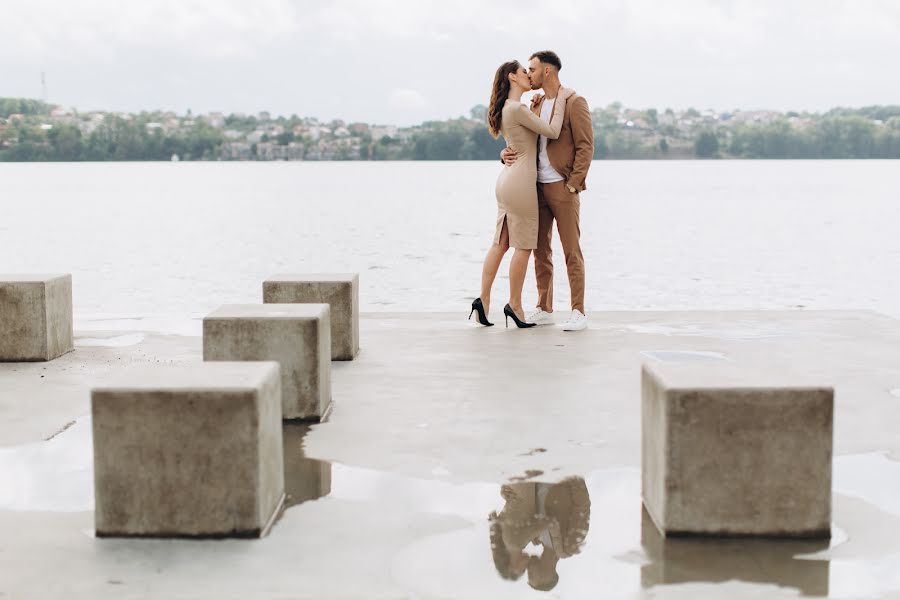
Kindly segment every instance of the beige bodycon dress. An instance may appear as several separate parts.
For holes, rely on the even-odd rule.
[[[536,115],[525,104],[507,98],[502,111],[501,132],[508,145],[517,152],[514,165],[503,167],[496,184],[496,195],[498,206],[498,214],[494,243],[500,242],[503,225],[507,223],[510,247],[520,249],[533,249],[537,248],[538,228],[537,171],[538,133],[552,139],[557,139],[563,123],[565,102],[557,102],[549,125]]]

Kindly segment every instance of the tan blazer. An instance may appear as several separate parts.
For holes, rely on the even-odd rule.
[[[587,535],[589,527],[591,502],[585,480],[580,477],[572,477],[550,487],[545,500],[545,513],[558,523],[558,539],[553,535],[555,531],[551,529],[551,536],[554,548],[560,558],[565,558],[579,553]]]
[[[586,177],[592,160],[594,149],[593,129],[589,107],[584,97],[575,94],[567,100],[561,133],[557,140],[548,140],[547,151],[551,165],[565,180],[566,184],[580,191],[586,190]],[[551,117],[558,108],[555,103]],[[540,110],[533,111],[539,115]]]

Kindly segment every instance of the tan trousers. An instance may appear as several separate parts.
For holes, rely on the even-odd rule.
[[[552,239],[552,226],[555,218],[565,257],[571,294],[572,309],[585,313],[584,302],[585,276],[584,261],[580,243],[580,199],[578,193],[569,193],[564,181],[550,183],[537,183],[539,218],[537,248],[534,252],[535,260],[535,273],[538,290],[538,307],[548,312],[553,312],[553,271],[551,243]]]

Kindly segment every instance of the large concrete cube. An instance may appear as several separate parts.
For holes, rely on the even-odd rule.
[[[357,274],[313,274],[309,275],[274,275],[263,282],[263,303],[327,303],[331,308],[331,328],[332,360],[353,360],[359,352],[359,279]]]
[[[74,349],[72,294],[72,277],[67,274],[17,274],[10,275],[2,274],[0,278],[0,361],[48,361]]]
[[[203,323],[203,360],[208,361],[245,361],[273,360],[280,363],[282,382],[282,415],[284,419],[319,420],[325,416],[331,402],[331,347],[329,309],[328,304],[264,304],[260,305],[224,305],[205,317]]]
[[[642,484],[644,506],[663,535],[706,535],[830,537],[834,389],[809,384],[762,371],[746,371],[733,366],[676,364],[644,366],[642,374]]]
[[[283,456],[279,365],[274,362],[215,362],[182,367],[161,367],[121,376],[121,380],[92,389],[95,495],[95,528],[98,536],[201,537],[258,537],[266,533],[284,501]]]

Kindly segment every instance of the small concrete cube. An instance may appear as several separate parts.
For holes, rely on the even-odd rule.
[[[0,278],[0,361],[18,362],[51,360],[74,349],[72,290],[72,279],[70,274],[2,274]]]
[[[359,352],[359,279],[358,274],[312,274],[310,275],[274,275],[263,282],[263,303],[328,303],[331,308],[331,360],[345,361],[353,360]]]
[[[672,364],[644,366],[642,374],[642,484],[644,505],[662,535],[703,535],[786,537],[830,537],[834,390],[762,371],[748,371],[733,366]]]
[[[223,305],[203,319],[203,361],[242,361],[273,360],[280,363],[282,382],[282,415],[284,419],[322,420],[331,404],[330,311],[328,304],[242,304],[238,305]]]
[[[279,365],[274,362],[217,362],[175,367],[160,367],[119,375],[120,379],[94,388],[91,393],[94,453],[95,527],[98,537],[260,537],[266,534],[284,502],[284,480]]]

